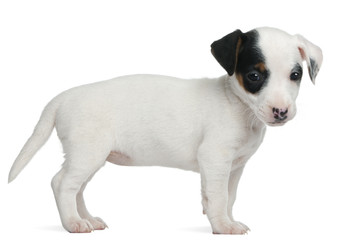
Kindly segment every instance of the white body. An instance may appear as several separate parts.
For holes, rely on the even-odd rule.
[[[65,152],[65,162],[62,168],[52,180],[52,185],[63,226],[70,232],[88,232],[94,229],[103,229],[107,226],[101,219],[92,217],[86,209],[82,193],[87,183],[96,172],[107,161],[120,165],[135,166],[149,166],[153,165],[171,167],[200,172],[202,179],[202,200],[204,211],[210,220],[214,233],[244,233],[249,230],[247,226],[233,219],[232,209],[236,196],[236,189],[245,164],[261,144],[266,130],[265,119],[271,119],[273,102],[278,101],[278,104],[286,104],[290,110],[289,121],[295,114],[295,100],[298,91],[289,83],[273,84],[275,79],[271,79],[261,94],[253,95],[245,92],[234,76],[224,76],[217,79],[196,79],[186,80],[163,76],[147,75],[127,76],[74,88],[60,94],[47,105],[35,130],[16,160],[10,173],[9,181],[13,180],[47,139],[55,126]],[[281,91],[280,95],[268,100],[270,89]],[[303,58],[298,54],[292,54],[290,61],[302,62]],[[283,72],[275,72],[278,77],[276,81],[289,81],[282,78]],[[277,30],[267,29],[261,30],[274,34],[283,34]],[[270,68],[280,71],[275,62],[269,62]],[[272,120],[267,121],[270,126]]]
[[[90,152],[96,152],[97,144],[111,152],[108,160],[121,165],[146,166],[155,165],[159,166],[172,167],[200,172],[197,156],[198,150],[202,145],[203,141],[208,143],[209,135],[213,136],[211,144],[216,145],[219,140],[222,144],[221,148],[231,145],[237,149],[235,158],[247,159],[254,153],[262,140],[265,128],[264,124],[249,117],[245,107],[229,89],[224,87],[227,76],[216,79],[202,79],[186,80],[163,76],[149,75],[133,75],[71,89],[63,93],[53,101],[61,105],[56,116],[56,128],[60,139],[68,139],[71,135],[79,145],[79,140],[85,138],[88,144],[89,138],[94,147]],[[235,161],[233,169],[244,165]],[[125,156],[122,160],[121,155]]]

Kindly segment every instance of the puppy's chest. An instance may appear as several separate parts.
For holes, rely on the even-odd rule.
[[[263,140],[265,132],[265,127],[260,128],[259,126],[259,128],[255,128],[247,130],[243,136],[238,141],[239,145],[234,159],[233,161],[232,168],[235,169],[239,167],[244,166],[248,160],[257,150],[261,144]]]

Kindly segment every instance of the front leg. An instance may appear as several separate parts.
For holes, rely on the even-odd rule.
[[[205,212],[207,215],[212,227],[213,233],[218,234],[244,234],[249,230],[245,226],[237,222],[234,222],[228,215],[228,192],[229,180],[231,175],[232,159],[227,156],[217,152],[203,153],[201,152],[198,158],[200,167],[202,186],[203,207]]]
[[[234,222],[235,221],[233,215],[233,206],[235,202],[236,198],[237,189],[241,176],[243,172],[244,166],[238,168],[233,170],[230,175],[228,187],[228,205],[227,209],[229,218]],[[240,224],[249,231],[250,229],[244,224],[240,222],[237,222]]]

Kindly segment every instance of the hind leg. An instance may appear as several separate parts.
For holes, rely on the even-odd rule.
[[[80,233],[93,231],[94,227],[89,220],[85,219],[78,213],[77,196],[81,196],[87,181],[98,169],[104,165],[106,158],[110,151],[104,148],[98,149],[93,149],[92,145],[98,147],[98,144],[79,144],[73,149],[66,149],[65,162],[62,169],[58,173],[52,180],[52,186],[63,227],[70,232],[76,232]],[[83,210],[82,205],[79,209]]]
[[[82,185],[82,186],[76,197],[77,204],[77,208],[79,216],[83,219],[85,219],[89,221],[95,230],[103,230],[108,227],[104,221],[100,218],[96,217],[93,217],[88,211],[85,204],[83,193],[88,182],[90,181],[94,174]]]

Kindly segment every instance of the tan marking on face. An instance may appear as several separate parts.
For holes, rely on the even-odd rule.
[[[236,77],[241,87],[245,90],[246,90],[244,86],[243,79],[242,75],[240,74],[236,74]]]
[[[241,38],[239,38],[237,43],[236,50],[236,54],[235,65],[235,69],[233,70],[236,70],[236,67],[238,62],[238,58],[240,47],[242,42]]]
[[[239,52],[242,42],[241,38],[240,37],[237,43],[236,52],[235,68],[236,71],[236,67],[238,62],[238,58]],[[243,78],[241,74],[236,73],[236,77],[240,85],[244,90],[245,88],[243,82]]]
[[[262,73],[264,73],[266,71],[266,67],[264,63],[262,62],[261,62],[257,64],[256,63],[255,68],[258,70]]]

